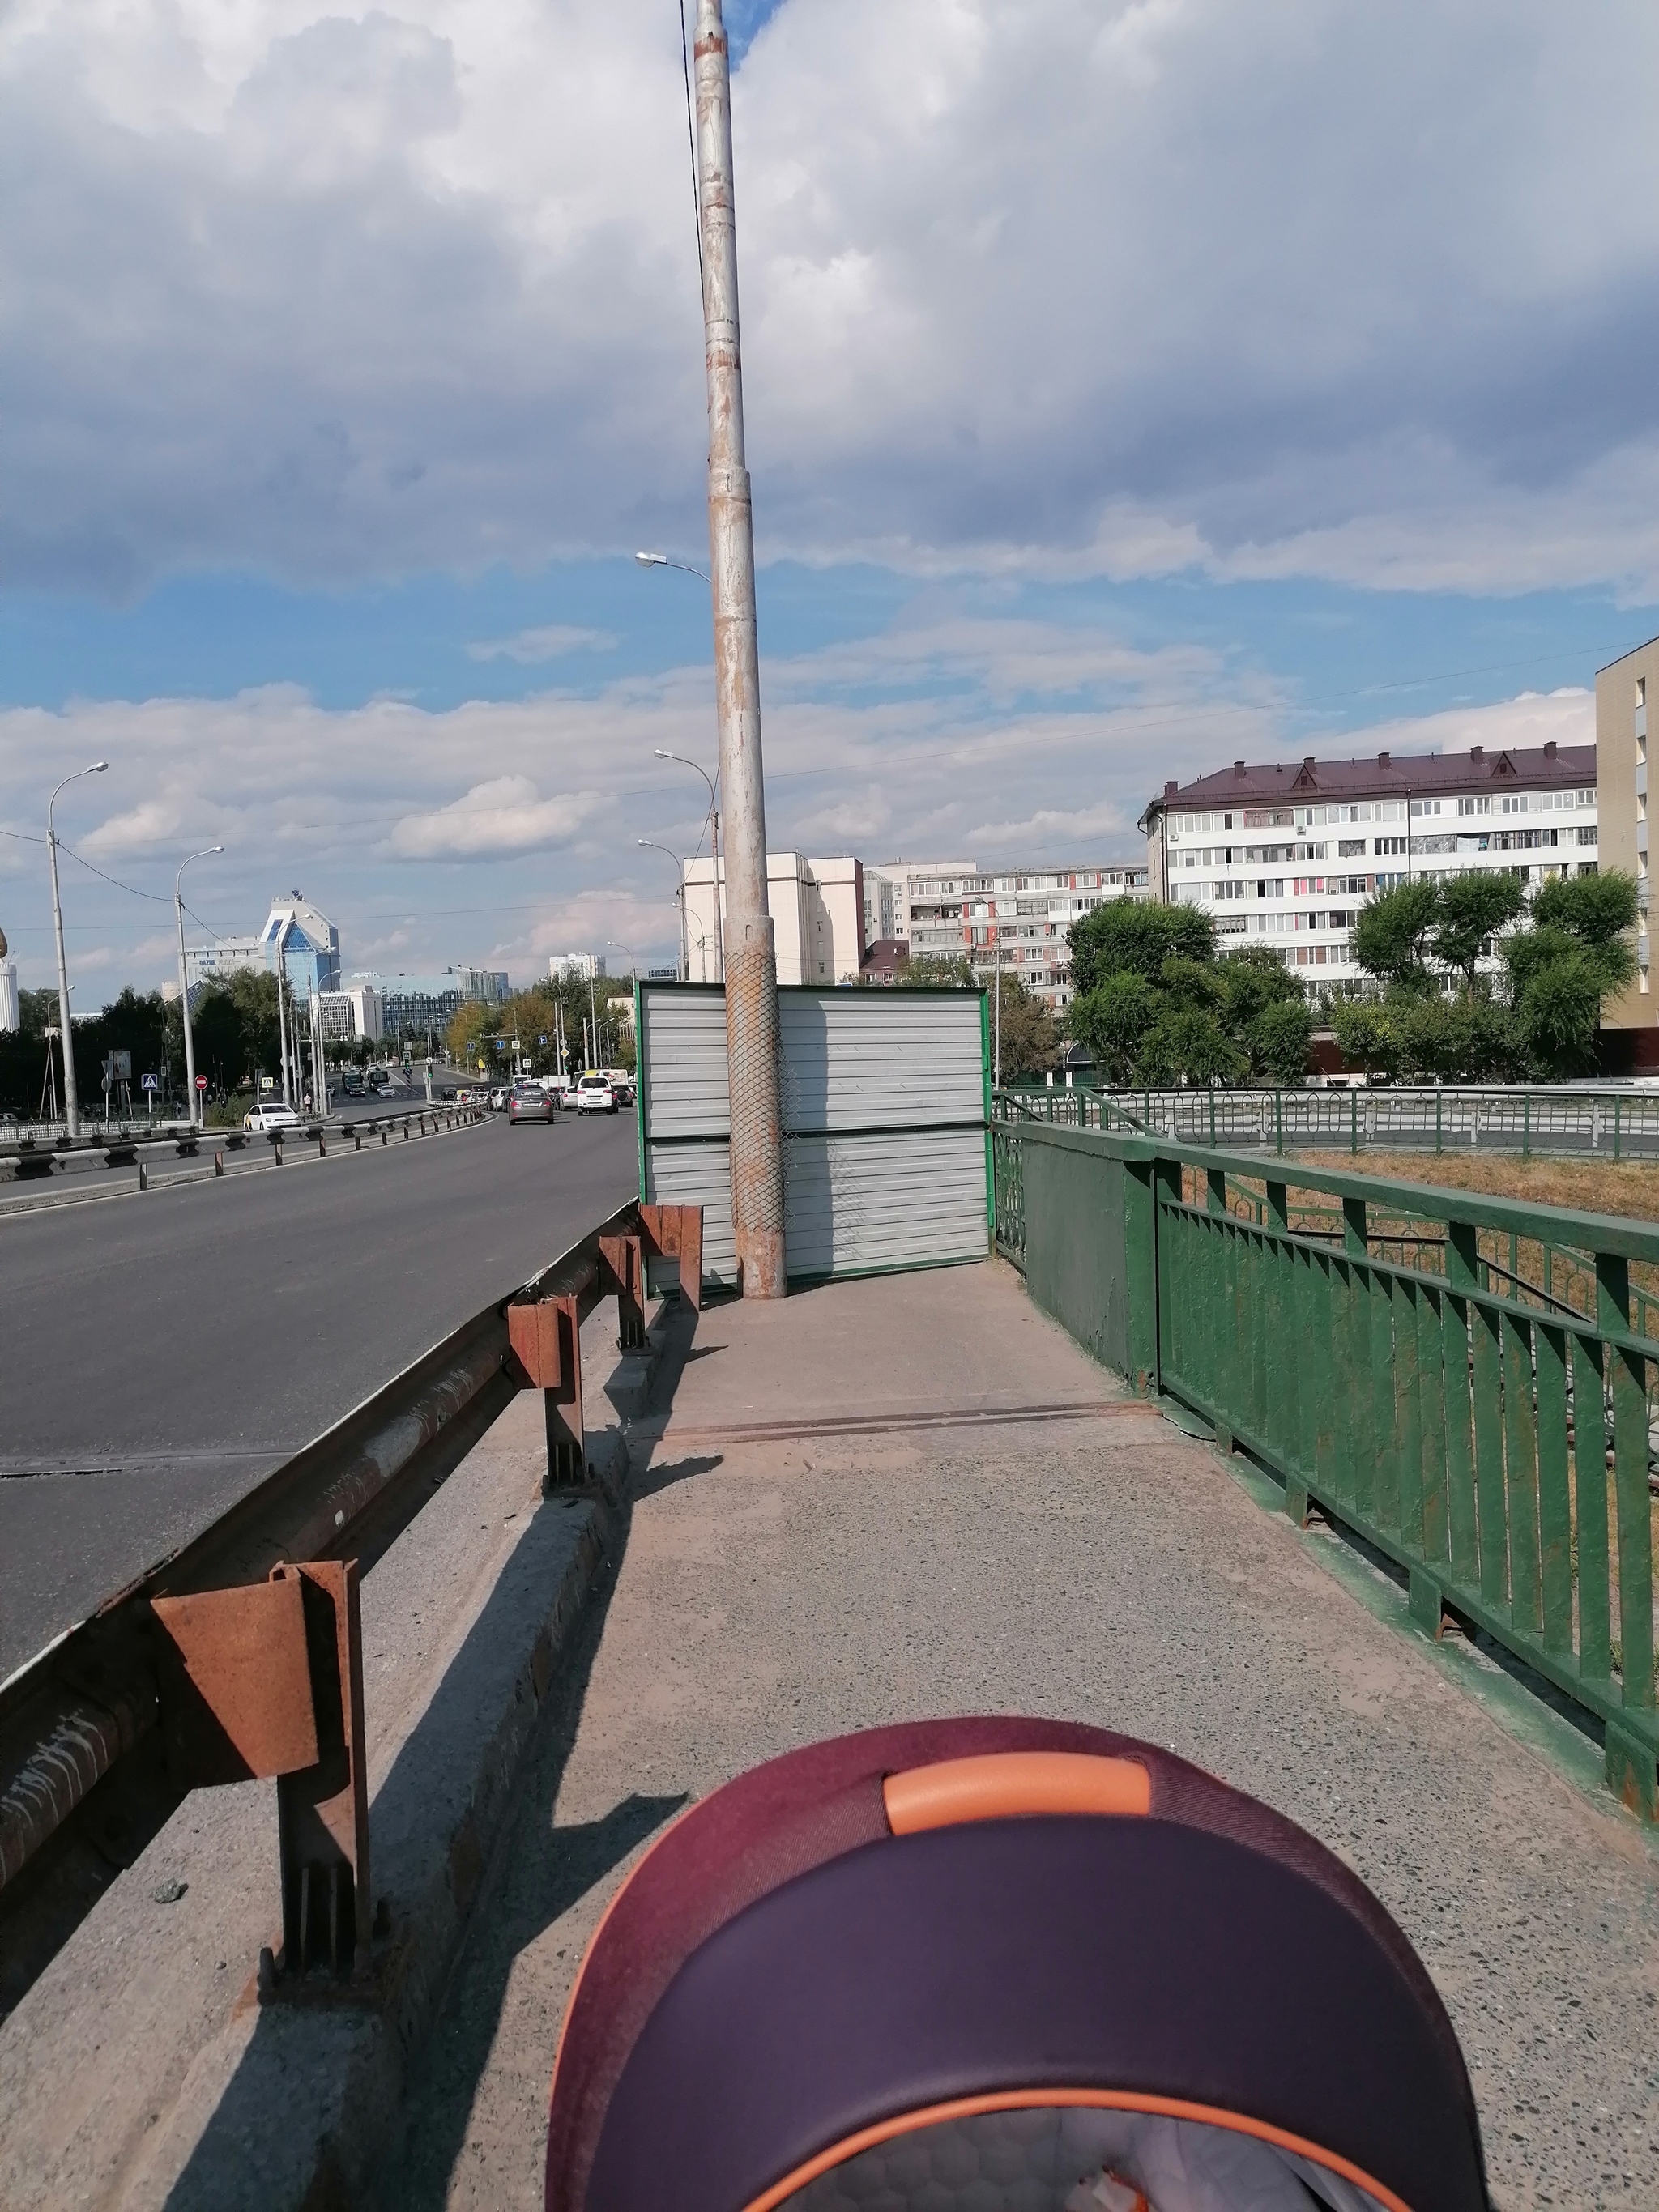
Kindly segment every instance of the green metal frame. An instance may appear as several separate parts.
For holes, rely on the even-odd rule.
[[[1145,1387],[1141,1346],[1153,1339],[1152,1386],[1206,1417],[1225,1449],[1242,1447],[1284,1482],[1285,1510],[1303,1522],[1313,1501],[1405,1570],[1413,1616],[1436,1635],[1447,1618],[1488,1633],[1601,1725],[1609,1785],[1637,1813],[1659,1818],[1659,1721],[1656,1710],[1650,1423],[1659,1340],[1649,1333],[1650,1294],[1659,1283],[1659,1228],[1298,1163],[1290,1173],[1259,1157],[1005,1118],[996,1129],[1000,1245],[1024,1264],[1032,1291],[1097,1355],[1114,1334],[1106,1305],[1120,1279],[1142,1310],[1115,1366]],[[1527,1280],[1520,1261],[1536,1250],[1547,1284]]]

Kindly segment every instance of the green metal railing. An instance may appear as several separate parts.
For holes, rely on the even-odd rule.
[[[1003,1094],[1010,1115],[1058,1126],[1136,1130],[1173,1142],[1249,1146],[1275,1152],[1329,1150],[1503,1151],[1533,1155],[1659,1160],[1659,1093],[1565,1088],[1458,1087],[1259,1090],[1191,1089],[1113,1092],[1060,1085],[1010,1090]]]
[[[1659,1227],[1297,1164],[1292,1180],[1248,1157],[1103,1131],[1057,1128],[1005,1113],[994,1136],[999,1248],[1025,1270],[1033,1292],[1085,1344],[1123,1342],[1122,1371],[1188,1406],[1284,1480],[1287,1510],[1302,1521],[1311,1500],[1405,1569],[1413,1613],[1436,1634],[1446,1617],[1489,1634],[1601,1723],[1610,1784],[1633,1808],[1659,1817],[1659,1726],[1655,1711],[1654,1503],[1656,1381],[1659,1381]],[[1127,1334],[1103,1330],[1100,1309],[1115,1299],[1131,1309]]]

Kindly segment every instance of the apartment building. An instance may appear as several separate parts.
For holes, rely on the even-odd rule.
[[[973,866],[907,872],[905,895],[911,955],[967,956],[981,979],[999,968],[1014,975],[1058,1012],[1072,999],[1069,936],[1073,925],[1109,898],[1147,896],[1148,870],[1133,863],[1087,866],[983,872]]]
[[[1171,781],[1143,814],[1152,896],[1165,902],[1203,905],[1213,914],[1221,951],[1266,942],[1312,991],[1361,979],[1351,939],[1358,909],[1370,896],[1404,882],[1489,869],[1513,874],[1529,890],[1559,875],[1595,872],[1599,864],[1597,746],[1547,744],[1540,748],[1473,749],[1467,754],[1401,755],[1254,766],[1244,762],[1184,785]]]
[[[915,881],[935,882],[975,875],[976,864],[971,860],[900,860],[882,863],[864,863],[862,874],[865,945],[868,948],[884,941],[909,939],[911,933],[909,886]]]
[[[1601,852],[1605,866],[1635,875],[1638,896],[1638,975],[1634,986],[1604,1006],[1603,1026],[1652,1030],[1656,1018],[1650,979],[1648,739],[1650,700],[1659,702],[1659,639],[1655,639],[1597,672],[1595,685],[1596,751]]]
[[[862,864],[850,856],[813,860],[795,853],[768,854],[768,908],[774,923],[777,974],[779,984],[836,985],[857,980],[865,948]],[[720,980],[720,948],[726,917],[724,855],[719,867],[720,932],[715,927],[715,866],[707,856],[685,863],[682,903],[688,978],[694,982]]]

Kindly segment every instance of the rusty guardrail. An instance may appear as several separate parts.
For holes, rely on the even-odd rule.
[[[523,1286],[485,1307],[275,1472],[191,1542],[109,1600],[0,1686],[0,2017],[3,2017],[125,1866],[130,1865],[192,1789],[257,1778],[277,1778],[282,1941],[258,1962],[263,1998],[313,1995],[319,1985],[369,1977],[372,1916],[358,1579],[386,1551],[521,1389],[540,1388],[547,1401],[548,1489],[582,1482],[587,1471],[579,1358],[580,1322],[607,1296],[617,1297],[622,1349],[642,1344],[647,1257],[679,1260],[682,1294],[695,1308],[701,1291],[702,1209],[629,1203]]]

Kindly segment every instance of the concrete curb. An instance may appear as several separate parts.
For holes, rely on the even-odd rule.
[[[250,1939],[272,1911],[274,1805],[267,1784],[189,1799],[7,2024],[0,2044],[0,2197],[9,2208],[62,2203],[121,2206],[133,2212],[312,2212],[363,2202],[397,2121],[410,2064],[435,2020],[494,1853],[508,1832],[542,1715],[564,1688],[566,1664],[594,1589],[617,1553],[625,1510],[628,1444],[619,1428],[589,1436],[590,1474],[585,1492],[532,1502],[539,1408],[527,1410],[498,1449],[474,1497],[463,1479],[511,1413],[441,1491],[400,1543],[416,1538],[416,1553],[381,1581],[398,1548],[363,1585],[374,1897],[386,1901],[391,1932],[376,1945],[376,1998],[366,2006],[260,2007],[253,1996]],[[612,1343],[584,1346],[584,1385],[590,1406],[602,1393],[637,1403],[662,1355],[656,1348],[624,1358],[620,1370]],[[486,1545],[455,1601],[458,1532],[511,1500],[520,1525],[502,1555]],[[201,1899],[201,1922],[174,1907],[172,1919],[150,1903],[158,1875],[185,1870]],[[419,1652],[418,1687],[402,1680],[409,1622],[442,1620]],[[224,1951],[228,1973],[179,1956],[179,1942]],[[149,1984],[147,2008],[122,2003],[135,1978]],[[155,2052],[157,2036],[172,2038],[171,2060]],[[376,1694],[391,1711],[377,1731]]]

